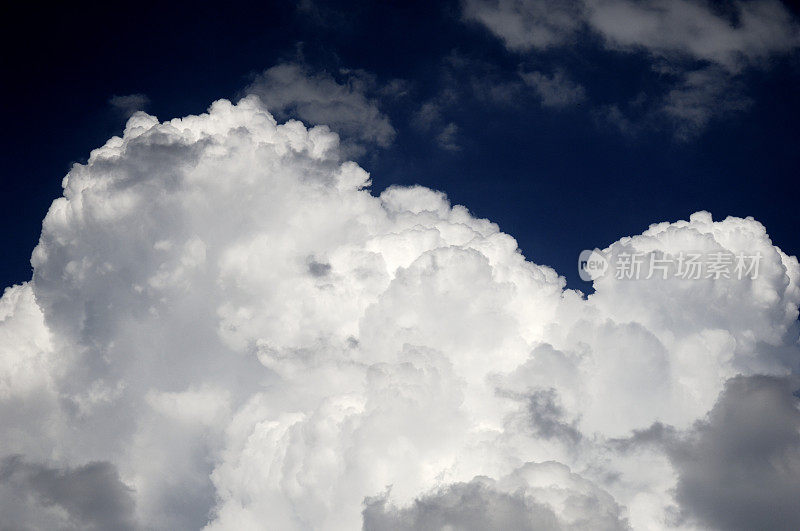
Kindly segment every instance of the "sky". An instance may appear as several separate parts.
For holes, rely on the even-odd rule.
[[[466,0],[447,2],[302,2],[235,5],[12,6],[3,21],[4,119],[2,158],[0,345],[0,529],[360,529],[555,529],[800,529],[800,271],[796,211],[800,61],[800,9],[776,0],[707,3],[701,0]]]

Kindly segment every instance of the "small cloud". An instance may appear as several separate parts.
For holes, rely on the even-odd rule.
[[[537,71],[519,73],[525,83],[536,91],[541,100],[542,105],[548,107],[563,107],[580,103],[586,99],[586,96],[584,87],[571,81],[562,71],[557,71],[553,74],[549,76]]]
[[[109,104],[124,115],[127,119],[129,117],[138,111],[145,110],[150,103],[150,99],[145,94],[135,93],[137,94],[124,95],[120,96],[116,95],[112,96],[109,100]]]
[[[413,126],[420,130],[425,131],[430,130],[433,126],[435,124],[441,120],[441,114],[440,105],[434,101],[429,101],[422,104],[422,106],[413,114],[411,122]]]
[[[393,79],[377,91],[381,96],[394,99],[399,99],[408,96],[412,88],[412,85],[409,81],[401,79]]]
[[[634,135],[639,131],[640,125],[626,115],[617,104],[614,104],[602,106],[593,110],[592,114],[595,121],[595,125],[602,128],[609,124],[621,133],[625,135]]]
[[[675,135],[677,139],[685,141],[695,137],[716,117],[745,110],[751,105],[751,100],[743,94],[743,87],[725,71],[719,68],[711,67],[685,73],[678,84],[667,93],[661,110],[665,116],[675,124]]]
[[[649,102],[647,96],[643,93],[639,93],[636,97],[622,104],[609,104],[597,107],[591,111],[596,125],[602,129],[610,125],[624,135],[631,137],[639,134],[647,126],[653,126],[652,116],[647,117]]]
[[[457,144],[456,139],[459,129],[457,125],[451,122],[445,126],[436,138],[437,143],[442,149],[450,151],[458,151],[462,148]]]

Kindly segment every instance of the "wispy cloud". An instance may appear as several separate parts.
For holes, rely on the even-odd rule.
[[[566,2],[562,0],[464,0],[463,5],[463,15],[466,20],[479,22],[503,40],[510,49],[518,51],[533,49],[543,49],[572,41],[582,25],[580,2]]]
[[[146,95],[136,93],[138,94],[134,94],[119,96],[112,96],[109,100],[109,104],[123,114],[128,119],[134,112],[146,110],[151,100]]]
[[[669,71],[660,83],[661,93],[649,86],[646,98],[651,107],[644,112],[645,122],[634,128],[651,127],[659,122],[672,125],[677,139],[686,140],[696,136],[715,118],[748,108],[748,98],[741,82],[742,75],[749,70],[767,69],[771,58],[797,49],[800,44],[800,26],[790,11],[777,0],[737,1],[716,5],[699,0],[588,0],[584,2],[556,2],[533,0],[466,0],[462,3],[464,18],[482,24],[505,43],[508,49],[519,54],[535,55],[547,50],[598,46],[607,52],[622,54],[641,54],[649,60],[654,71]],[[543,104],[563,102],[552,92],[553,80],[540,76],[526,76],[526,81],[542,95]],[[640,119],[633,115],[622,118],[622,105],[607,104],[594,111],[596,115],[606,114],[616,122],[632,124]],[[573,103],[584,100],[574,96]],[[548,98],[541,91],[555,95]]]
[[[548,107],[563,107],[583,102],[586,98],[586,92],[583,86],[575,83],[568,78],[564,72],[559,70],[550,75],[544,74],[538,71],[528,72],[521,72],[520,75],[526,84],[534,89],[540,98],[543,106]]]
[[[385,147],[393,141],[396,132],[389,119],[380,109],[378,97],[387,91],[394,95],[404,90],[404,84],[397,82],[380,88],[373,78],[363,71],[355,70],[341,70],[334,75],[324,71],[316,71],[307,66],[297,63],[282,63],[263,72],[246,88],[245,93],[256,94],[273,114],[282,119],[295,118],[311,124],[325,124],[348,139],[358,144],[372,144]]]

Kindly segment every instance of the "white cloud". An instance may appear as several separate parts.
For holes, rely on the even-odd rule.
[[[33,281],[7,290],[0,302],[0,391],[0,448],[33,467],[74,472],[92,462],[107,463],[136,506],[123,516],[142,528],[279,529],[352,529],[367,524],[462,523],[472,510],[461,499],[497,508],[487,522],[528,521],[579,529],[606,521],[609,528],[657,529],[676,514],[717,515],[697,504],[684,463],[663,443],[620,452],[620,442],[658,426],[671,433],[704,438],[698,456],[720,444],[716,430],[696,432],[698,420],[719,427],[718,401],[730,377],[764,375],[782,378],[797,368],[800,265],[771,244],[764,227],[750,218],[715,221],[705,212],[685,221],[653,225],[641,235],[616,241],[607,252],[701,250],[760,251],[763,259],[758,279],[624,281],[604,276],[588,299],[568,289],[553,270],[526,261],[509,235],[425,187],[391,187],[377,197],[369,192],[369,175],[354,163],[342,161],[337,136],[324,126],[308,129],[296,120],[279,124],[254,96],[236,103],[216,101],[207,114],[163,122],[139,112],[130,119],[122,138],[112,138],[64,178],[64,196],[51,205],[33,259]],[[770,500],[754,500],[749,515],[756,522]],[[770,391],[784,403],[794,401],[786,385]],[[49,507],[82,508],[72,497]],[[795,451],[796,440],[783,438],[784,450]],[[779,475],[786,484],[796,487],[791,475]],[[739,402],[722,399],[735,412]]]

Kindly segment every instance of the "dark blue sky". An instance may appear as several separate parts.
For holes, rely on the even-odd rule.
[[[576,258],[582,248],[603,247],[623,236],[640,233],[649,223],[686,219],[695,210],[708,209],[717,220],[728,215],[752,216],[764,223],[774,242],[789,254],[800,254],[800,236],[796,215],[800,144],[798,88],[800,80],[800,53],[777,53],[724,77],[724,86],[702,102],[710,116],[708,123],[681,134],[682,125],[663,117],[658,105],[686,72],[708,68],[692,57],[656,61],[648,50],[612,50],[590,31],[578,34],[568,45],[532,50],[512,50],[478,22],[465,22],[459,2],[339,2],[297,7],[290,1],[220,7],[175,3],[170,6],[111,4],[100,7],[12,7],[3,20],[4,115],[0,217],[0,243],[5,254],[0,271],[3,286],[30,279],[29,259],[50,202],[61,194],[60,183],[72,163],[85,160],[89,151],[123,129],[125,116],[108,102],[113,95],[144,94],[151,100],[146,110],[162,119],[202,112],[215,98],[238,98],[258,74],[280,63],[292,63],[346,85],[353,68],[366,83],[365,94],[390,121],[397,134],[387,146],[368,145],[357,160],[371,173],[376,193],[391,184],[420,184],[445,191],[453,203],[465,204],[476,216],[489,218],[517,240],[528,259],[555,267],[573,287],[588,288],[577,277]],[[520,74],[535,71],[564,73],[584,94],[567,105],[547,106]],[[439,118],[422,127],[417,117],[426,101],[436,105]],[[450,123],[456,127],[450,150],[436,140]],[[625,120],[614,120],[610,109],[621,109]],[[730,96],[747,105],[727,105]]]

